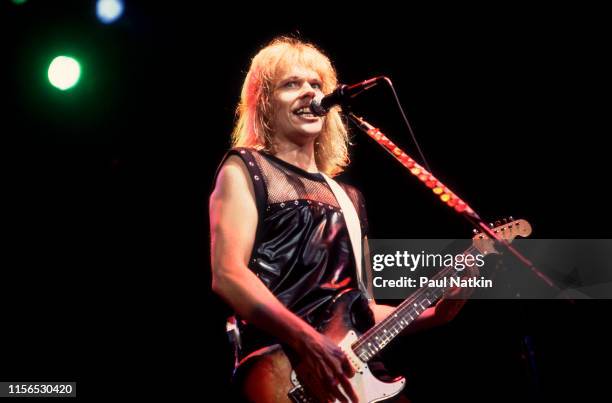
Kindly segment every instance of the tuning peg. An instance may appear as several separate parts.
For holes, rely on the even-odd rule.
[[[510,221],[514,221],[514,220],[513,216],[510,216],[509,219]]]
[[[492,228],[494,228],[494,224],[493,223],[489,223],[489,227]]]
[[[507,224],[509,220],[507,219],[509,218],[503,218],[503,223],[506,224]]]
[[[474,235],[476,235],[480,232],[478,230],[474,228],[472,231]]]
[[[496,222],[495,220],[495,225],[496,227],[501,225],[501,223],[498,219]]]

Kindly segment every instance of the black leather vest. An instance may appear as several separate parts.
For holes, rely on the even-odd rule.
[[[251,256],[249,267],[258,277],[289,310],[316,326],[317,316],[334,296],[348,288],[357,288],[356,270],[353,253],[343,213],[333,193],[321,174],[310,173],[264,152],[243,148],[229,150],[221,165],[229,155],[238,155],[247,167],[254,187],[259,217],[256,237]],[[276,341],[242,321],[238,320],[241,333],[242,347],[239,352],[239,359],[262,347],[276,343]],[[356,208],[360,219],[363,237],[367,234],[367,221],[362,194],[351,186],[341,184]]]

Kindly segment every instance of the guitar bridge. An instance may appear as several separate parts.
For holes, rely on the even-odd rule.
[[[317,403],[312,397],[308,395],[301,384],[300,384],[295,371],[292,371],[291,376],[291,381],[295,387],[288,392],[288,396],[291,401],[297,403]]]
[[[295,387],[289,391],[288,396],[291,401],[297,403],[315,403],[314,399],[307,395],[302,386],[297,386]]]

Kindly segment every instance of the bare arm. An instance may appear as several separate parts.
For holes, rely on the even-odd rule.
[[[427,309],[403,331],[404,334],[411,334],[447,323],[454,318],[465,304],[466,300],[462,299],[448,299],[442,298],[433,306]],[[374,315],[375,322],[377,323],[381,321],[391,314],[396,308],[389,305],[379,304],[373,299],[372,282],[373,277],[367,235],[364,239],[364,251],[366,271],[366,285],[371,298],[369,300],[369,306]]]
[[[248,171],[239,157],[231,156],[221,169],[209,205],[210,219],[211,247],[212,287],[243,319],[274,336],[288,346],[298,355],[299,363],[295,369],[305,386],[322,400],[338,399],[342,401],[347,401],[338,388],[338,381],[354,402],[357,399],[346,376],[353,376],[353,371],[348,360],[339,347],[285,307],[247,266],[254,243],[258,217],[253,185],[250,181]]]
[[[221,169],[215,188],[211,196],[209,205],[210,211],[212,285],[213,290],[223,298],[242,318],[270,333],[294,348],[297,340],[301,339],[301,334],[311,331],[306,323],[286,309],[261,281],[247,266],[254,241],[258,218],[253,187],[247,176],[246,169],[238,157],[231,156]]]

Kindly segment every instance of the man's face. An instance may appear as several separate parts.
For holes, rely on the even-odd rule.
[[[322,98],[322,83],[318,74],[312,70],[301,67],[293,67],[281,75],[275,86],[272,98],[273,109],[272,126],[275,136],[291,139],[299,143],[315,138],[321,133],[323,126],[323,118],[311,114],[309,106],[312,100]]]

